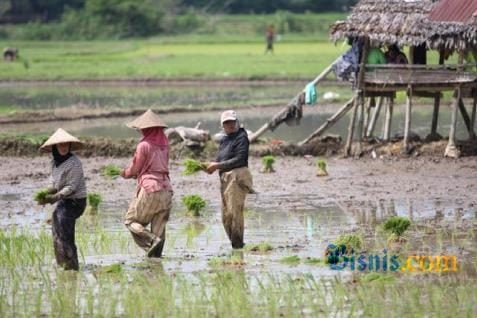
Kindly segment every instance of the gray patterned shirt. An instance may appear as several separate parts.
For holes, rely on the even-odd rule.
[[[52,174],[51,178],[52,182],[52,186],[60,193],[61,197],[65,199],[75,199],[86,198],[87,194],[83,170],[81,162],[77,156],[73,155],[57,167],[52,159]]]

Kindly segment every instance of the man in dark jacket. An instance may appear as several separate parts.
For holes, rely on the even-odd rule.
[[[249,141],[246,131],[240,127],[236,112],[231,109],[222,113],[221,118],[221,123],[226,135],[221,140],[216,161],[209,164],[206,171],[211,175],[215,170],[219,170],[221,185],[222,211],[222,219],[225,230],[231,242],[234,249],[241,249],[244,245],[243,239],[244,235],[244,219],[243,212],[245,199],[248,193],[253,193],[252,181],[252,177],[248,168]]]

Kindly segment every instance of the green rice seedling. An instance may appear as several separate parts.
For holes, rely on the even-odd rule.
[[[327,164],[325,160],[319,159],[321,160],[317,160],[316,164],[318,169],[316,175],[319,176],[328,176],[327,168]]]
[[[280,259],[280,262],[283,263],[291,265],[298,265],[300,263],[300,259],[297,255],[293,255],[291,256],[287,256]]]
[[[376,272],[370,272],[360,276],[359,281],[364,282],[394,282],[395,278],[394,276],[387,274]]]
[[[235,266],[239,267],[245,265],[246,263],[244,259],[241,256],[237,255],[232,255],[229,257],[215,257],[211,259],[208,261],[208,265],[212,267],[231,266]]]
[[[411,224],[410,220],[408,218],[396,216],[394,216],[385,221],[385,222],[383,226],[384,230],[389,233],[394,234],[398,237],[401,237],[406,230],[408,229]]]
[[[206,205],[206,201],[201,197],[198,195],[193,194],[195,195],[187,195],[183,197],[182,196],[182,201],[184,205],[185,205],[187,209],[189,214],[193,216],[200,216],[200,212],[204,209]]]
[[[262,243],[247,245],[245,246],[245,250],[247,251],[254,252],[265,253],[273,250],[273,248],[270,244],[265,242],[260,242]]]
[[[310,265],[323,265],[325,264],[325,260],[319,258],[307,257],[304,261],[305,264]]]
[[[88,207],[90,212],[94,214],[98,212],[98,208],[100,203],[102,202],[102,198],[100,194],[98,193],[88,193],[87,196]]]
[[[274,156],[268,155],[263,157],[262,158],[262,162],[263,166],[261,172],[266,173],[271,173],[275,172],[273,165],[275,162],[276,161]]]
[[[103,167],[103,175],[110,178],[115,178],[119,176],[121,174],[122,170],[121,168],[117,166],[112,164],[109,164]]]
[[[193,159],[192,159],[189,158],[184,160],[183,164],[185,168],[183,172],[184,175],[192,175],[200,171],[204,171],[207,167],[207,164]]]
[[[335,264],[339,262],[344,255],[350,255],[356,252],[361,250],[363,246],[363,240],[361,236],[354,234],[342,234],[333,242],[332,246],[328,246],[325,251],[326,262],[330,264]]]
[[[40,189],[34,193],[34,199],[37,203],[42,204],[46,203],[44,201],[49,193],[48,189]]]

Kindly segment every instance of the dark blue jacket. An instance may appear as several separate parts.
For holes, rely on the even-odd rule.
[[[237,132],[224,136],[221,140],[216,161],[220,163],[220,173],[226,172],[236,168],[244,167],[248,167],[249,145],[249,141],[247,133],[242,127]]]

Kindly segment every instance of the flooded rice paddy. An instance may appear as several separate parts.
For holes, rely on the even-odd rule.
[[[108,179],[101,174],[102,167],[109,163],[125,167],[130,158],[83,158],[88,191],[100,193],[103,198],[97,216],[86,213],[79,219],[76,230],[81,269],[79,273],[63,272],[55,267],[49,221],[53,206],[36,206],[32,193],[48,183],[49,159],[45,156],[33,158],[0,157],[0,317],[49,316],[111,317],[172,316],[177,317],[244,316],[259,315],[264,317],[369,316],[475,316],[477,269],[477,206],[476,190],[477,166],[473,157],[456,160],[428,158],[361,160],[327,158],[329,177],[316,177],[315,158],[276,157],[275,173],[262,174],[260,158],[250,158],[250,167],[258,194],[248,196],[245,215],[245,249],[233,252],[221,223],[218,177],[202,174],[184,177],[180,160],[171,162],[171,177],[174,189],[174,205],[168,225],[164,257],[160,260],[147,259],[122,224],[122,217],[135,188],[134,180]],[[326,263],[325,248],[340,235],[351,233],[361,236],[364,240],[363,255],[397,255],[404,260],[411,255],[456,256],[459,270],[439,273],[429,272],[334,270]],[[137,137],[136,133],[123,127],[130,118],[116,118],[8,125],[0,125],[0,133],[45,134],[60,126],[80,136]],[[337,104],[306,107],[301,127],[279,127],[267,137],[295,141],[303,139],[337,109]],[[198,122],[213,133],[218,131],[218,110],[163,115],[170,126],[195,126]],[[381,224],[391,216],[406,216],[412,222],[403,242],[397,249],[389,244]],[[246,101],[239,111],[246,129],[255,130],[279,108],[269,107],[249,107]],[[200,218],[187,216],[180,199],[186,194],[200,194],[208,203]],[[160,87],[138,89],[138,94],[153,95],[135,104],[140,109],[168,104]],[[427,135],[431,106],[418,106],[414,112],[412,129],[422,137]],[[246,94],[235,86],[234,93],[219,93],[218,105],[238,105],[232,96]],[[265,90],[266,104],[272,91],[286,103],[295,87]],[[438,131],[447,136],[450,110],[444,106]],[[97,107],[119,106],[116,95],[126,94],[112,89],[111,99],[98,101]],[[70,109],[75,93],[69,88],[63,102],[50,107]],[[400,133],[403,121],[402,107],[397,106],[393,132]],[[345,119],[329,132],[345,136],[348,123]],[[268,245],[272,250],[257,253],[247,248],[257,244]],[[99,94],[94,88],[81,88],[78,93],[83,96]],[[187,95],[189,87],[179,87],[171,95]],[[262,89],[249,88],[249,92],[256,100]],[[32,97],[32,103],[47,105],[41,98]],[[94,102],[83,100],[88,110]],[[466,138],[460,122],[459,135]],[[1,88],[0,96],[7,96],[5,88]],[[129,94],[136,99],[134,89]]]

